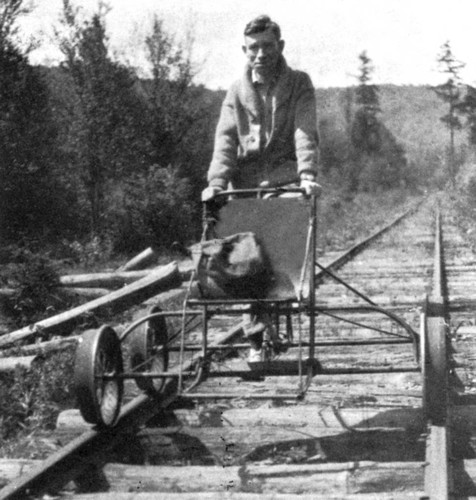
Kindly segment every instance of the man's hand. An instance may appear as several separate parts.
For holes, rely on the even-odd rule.
[[[322,190],[321,186],[317,183],[313,177],[305,175],[301,176],[300,184],[300,188],[304,189],[306,196],[319,196]]]
[[[220,187],[216,186],[209,186],[203,190],[201,196],[201,200],[202,202],[206,202],[212,200],[219,193],[223,191],[224,190]]]

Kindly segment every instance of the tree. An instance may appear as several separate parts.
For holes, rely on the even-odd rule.
[[[367,55],[365,50],[359,55],[360,65],[358,79],[359,84],[356,89],[356,102],[358,109],[355,114],[351,130],[351,137],[353,145],[358,151],[368,153],[376,152],[380,148],[379,125],[378,115],[381,111],[379,102],[378,87],[370,83],[374,69],[371,59]]]
[[[192,59],[192,52],[194,41],[191,28],[183,42],[178,42],[164,28],[163,23],[158,17],[154,16],[149,34],[145,39],[146,53],[152,78],[142,82],[142,89],[147,101],[150,119],[149,134],[153,164],[165,167],[172,165],[182,170],[182,174],[193,179],[192,184],[196,186],[204,175],[205,163],[209,161],[205,154],[206,150],[203,146],[210,142],[208,122],[209,111],[204,104],[204,88],[193,85],[193,80],[196,71]]]
[[[371,59],[367,55],[365,50],[359,56],[360,63],[359,72],[357,78],[359,83],[355,91],[357,109],[354,114],[351,127],[351,141],[353,149],[352,161],[348,162],[345,174],[352,190],[360,189],[367,190],[387,189],[398,187],[402,180],[402,173],[407,165],[404,151],[392,134],[378,118],[381,112],[378,86],[370,83],[374,69]]]
[[[378,92],[378,88],[375,84],[370,84],[374,70],[371,59],[367,55],[366,51],[364,51],[358,56],[361,63],[360,68],[360,74],[357,76],[359,84],[356,90],[356,101],[359,105],[376,113],[380,111],[379,97]]]
[[[58,219],[52,186],[52,171],[56,132],[51,115],[48,90],[39,69],[29,65],[26,52],[19,47],[17,22],[21,16],[27,14],[29,10],[22,0],[3,0],[0,4],[0,153],[0,228],[3,236],[19,238],[19,235],[32,235],[53,226]]]
[[[168,249],[177,240],[184,244],[196,237],[200,226],[198,215],[200,192],[205,179],[205,171],[211,156],[212,134],[208,118],[211,108],[207,107],[205,88],[193,85],[195,71],[191,56],[193,37],[189,33],[184,43],[179,43],[164,29],[163,22],[155,16],[152,21],[150,34],[144,39],[151,78],[140,82],[141,92],[145,100],[147,113],[144,114],[149,148],[149,168],[140,175],[131,175],[126,190],[126,209],[120,224],[120,232],[128,236],[121,238],[122,249],[130,251],[137,245],[150,244]]]
[[[472,146],[476,145],[476,88],[470,85],[466,85],[466,89],[464,97],[458,106],[457,110],[464,114],[466,118],[466,124],[468,127],[468,141]]]
[[[466,65],[460,61],[457,60],[452,51],[449,40],[442,45],[441,50],[437,58],[438,65],[441,72],[447,75],[446,82],[435,87],[434,90],[441,99],[448,104],[448,112],[439,119],[449,128],[449,148],[448,171],[451,182],[454,183],[456,174],[455,149],[455,132],[461,129],[462,125],[457,113],[461,104],[460,100],[461,98],[462,84],[460,74],[461,69]]]
[[[112,60],[109,54],[104,18],[108,11],[106,4],[100,3],[98,12],[93,15],[90,20],[81,21],[78,9],[74,7],[69,0],[63,0],[62,31],[57,32],[57,39],[65,58],[63,68],[70,75],[77,98],[76,113],[69,145],[73,149],[76,167],[79,167],[81,181],[84,187],[90,210],[90,227],[94,235],[98,233],[103,223],[107,204],[107,190],[113,180],[119,180],[132,170],[144,168],[146,164],[144,141],[140,138],[146,134],[142,122],[143,110],[135,89],[136,79],[129,69]]]

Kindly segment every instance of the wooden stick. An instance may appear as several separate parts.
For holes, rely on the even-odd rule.
[[[116,270],[119,272],[129,271],[143,269],[152,263],[157,261],[158,256],[154,250],[150,247],[149,247],[121,266]]]
[[[71,346],[76,344],[80,336],[71,336],[64,338],[57,338],[50,341],[42,342],[19,347],[14,349],[16,355],[41,355],[57,351],[63,350]]]
[[[36,358],[34,354],[33,356],[21,356],[0,358],[0,372],[6,372],[13,371],[17,368],[23,368],[29,371],[32,367],[32,364]]]
[[[85,298],[91,300],[110,294],[111,290],[107,288],[100,288],[78,287],[68,287],[62,287],[62,294],[63,294],[74,299]]]
[[[59,279],[60,283],[63,287],[73,287],[76,289],[86,289],[90,288],[102,290],[106,288],[119,288],[138,280],[167,267],[168,266],[160,266],[153,269],[119,272],[111,272],[93,273],[61,276]],[[191,262],[187,261],[179,265],[179,271],[182,280],[186,280],[190,277],[193,267]]]
[[[136,304],[167,289],[179,286],[181,282],[177,264],[174,262],[151,273],[146,277],[108,295],[97,299],[50,318],[41,321],[0,337],[0,347],[5,347],[18,341],[31,337],[37,337],[46,333],[50,334],[55,333],[69,334],[74,327],[79,323],[85,314],[110,312],[111,313],[123,311]]]
[[[165,266],[161,266],[152,270],[145,270],[122,272],[109,272],[85,274],[71,275],[61,276],[59,280],[61,285],[65,287],[101,288],[119,288],[145,277],[154,272],[163,268]]]

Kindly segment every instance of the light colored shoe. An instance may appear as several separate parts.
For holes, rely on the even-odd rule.
[[[248,363],[257,363],[262,361],[262,349],[255,349],[251,346],[250,349],[248,359]]]

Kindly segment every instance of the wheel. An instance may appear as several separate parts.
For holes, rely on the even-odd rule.
[[[433,425],[439,425],[445,422],[447,414],[448,384],[447,351],[446,329],[443,318],[437,317],[431,317],[426,319],[426,326],[423,333],[421,341],[422,347],[421,361],[422,365],[423,389],[423,406],[426,420],[431,421]]]
[[[167,344],[168,338],[167,327],[165,317],[161,316],[151,319],[139,326],[132,336],[129,347],[131,368],[132,372],[147,372],[153,374],[159,374],[167,371],[168,365],[168,355]],[[135,382],[140,389],[149,393],[159,393],[162,389],[167,379],[162,378],[150,379],[136,377]],[[150,315],[161,311],[160,307],[154,305],[149,312]]]
[[[88,422],[100,426],[109,427],[114,425],[118,417],[121,405],[123,390],[123,379],[115,378],[104,380],[103,375],[119,375],[123,373],[123,367],[120,342],[113,328],[109,326],[103,326],[99,329],[85,331],[79,343],[76,354],[74,372],[74,384],[80,411],[84,419]]]

